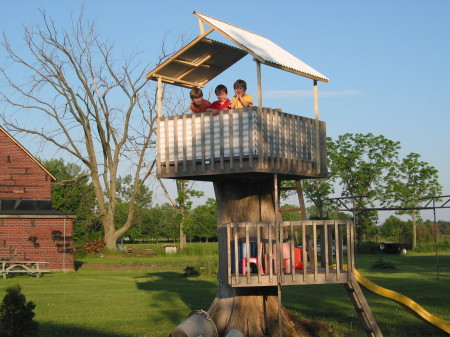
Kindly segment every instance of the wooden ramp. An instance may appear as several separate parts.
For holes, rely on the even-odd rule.
[[[375,318],[372,312],[356,279],[353,276],[349,278],[349,282],[344,285],[350,298],[361,321],[366,332],[368,337],[383,337]]]

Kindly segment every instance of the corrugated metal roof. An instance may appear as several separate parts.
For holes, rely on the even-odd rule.
[[[163,82],[189,88],[198,87],[202,86],[248,54],[243,50],[220,42],[205,38],[210,31],[193,40],[167,60],[146,75],[148,79],[156,80],[160,77]]]
[[[235,43],[257,59],[262,63],[310,78],[328,83],[328,78],[311,67],[271,41],[263,36],[238,27],[197,12],[193,12],[197,17],[212,28],[220,33]]]
[[[268,39],[260,35],[229,24],[197,12],[193,12],[198,18],[211,27],[208,31],[199,36],[182,48],[171,57],[146,75],[148,79],[156,80],[160,77],[163,82],[188,88],[201,87],[248,54],[250,54],[261,63],[319,81],[328,82],[328,78],[283,49]],[[215,30],[237,45],[239,48],[206,38],[206,36]]]

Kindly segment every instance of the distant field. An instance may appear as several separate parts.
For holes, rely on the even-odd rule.
[[[36,304],[36,319],[40,324],[40,337],[80,336],[95,337],[166,337],[172,329],[187,317],[191,310],[208,308],[214,298],[217,288],[216,276],[205,276],[187,279],[182,276],[184,268],[189,265],[217,263],[217,243],[197,243],[181,254],[145,256],[136,257],[131,254],[114,254],[101,256],[88,256],[77,261],[78,271],[69,273],[52,273],[38,279],[22,275],[0,280],[0,296],[9,285],[20,284],[25,295]],[[430,312],[444,319],[450,320],[450,268],[443,270],[439,281],[436,277],[435,254],[411,254],[403,255],[382,255],[383,260],[393,264],[396,269],[374,270],[370,268],[380,255],[357,255],[358,269],[372,281],[382,286],[399,292],[413,299]],[[322,286],[298,286],[284,287],[282,297],[284,306],[304,317],[327,322],[342,336],[365,336],[353,307],[342,285],[326,285]],[[424,323],[395,303],[374,294],[365,292],[368,301],[377,319],[384,336],[448,336],[444,332]],[[132,248],[145,248],[160,252],[160,245],[138,246]],[[450,259],[448,254],[441,258]]]

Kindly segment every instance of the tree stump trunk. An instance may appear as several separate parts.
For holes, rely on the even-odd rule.
[[[269,336],[280,336],[279,329],[279,318],[278,291],[277,287],[250,287],[234,288],[220,282],[217,295],[210,307],[208,313],[215,323],[220,336],[225,336],[231,329],[237,329],[243,332],[244,336],[254,337]],[[275,214],[274,176],[259,178],[240,178],[214,182],[214,187],[217,205],[217,214],[218,224],[237,222],[274,222],[279,215]],[[282,322],[283,337],[310,336],[306,331],[298,331],[299,327],[295,327],[287,311],[283,309]]]

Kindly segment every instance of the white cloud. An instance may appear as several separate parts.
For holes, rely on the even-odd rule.
[[[313,97],[313,90],[272,90],[264,93],[264,96],[268,98],[296,98]],[[352,96],[358,96],[361,92],[357,90],[330,91],[319,91],[319,97],[329,97]]]

